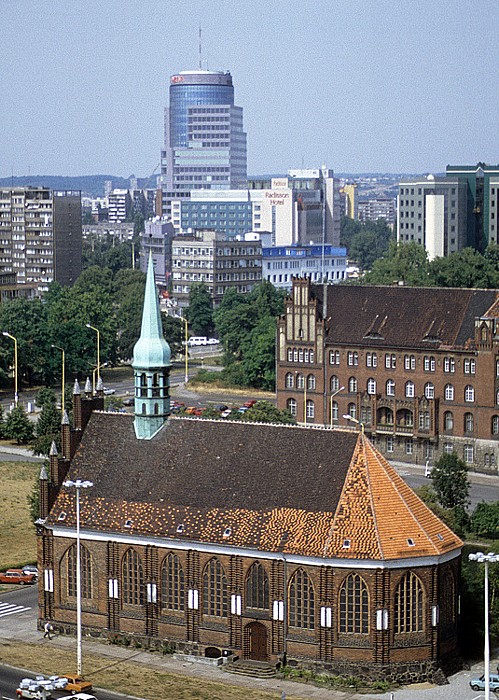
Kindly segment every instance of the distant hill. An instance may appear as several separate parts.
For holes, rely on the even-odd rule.
[[[13,187],[43,186],[53,190],[81,190],[83,195],[95,197],[104,195],[104,182],[111,179],[113,188],[130,188],[130,179],[109,175],[94,175],[69,177],[63,176],[41,175],[31,175],[29,176],[21,176],[0,178],[0,187]],[[137,178],[139,188],[151,187],[155,187],[155,178],[150,179],[146,178]]]

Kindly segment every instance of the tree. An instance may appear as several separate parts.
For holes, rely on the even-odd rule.
[[[213,303],[211,295],[207,287],[204,283],[197,283],[192,285],[189,295],[189,306],[187,312],[187,319],[194,335],[208,336],[212,334],[213,328]]]
[[[53,441],[60,447],[61,415],[56,405],[57,401],[55,392],[51,389],[41,389],[37,396],[37,404],[43,406],[37,422],[35,432],[36,438],[33,445],[33,451],[37,454],[48,455]]]
[[[484,502],[477,504],[471,518],[471,525],[472,529],[477,535],[495,539],[499,537],[499,501],[492,503],[486,503]]]
[[[16,440],[18,444],[27,444],[32,440],[34,432],[33,424],[31,422],[24,408],[20,403],[8,415],[5,425],[5,434],[7,438]]]
[[[273,404],[268,401],[262,400],[258,401],[242,415],[242,420],[247,421],[269,423],[274,423],[295,424],[296,420],[288,411],[279,409]]]
[[[465,508],[469,501],[469,493],[470,483],[468,479],[466,464],[454,453],[450,454],[444,454],[437,460],[431,474],[432,483],[440,503],[445,508]]]
[[[273,391],[275,387],[275,357],[276,335],[276,322],[274,317],[267,316],[260,319],[246,339],[244,343],[243,350],[242,369],[244,373],[247,385],[266,390]]]
[[[427,254],[424,247],[414,242],[406,243],[391,242],[387,254],[382,258],[374,261],[371,272],[366,274],[363,280],[366,284],[391,285],[401,282],[410,286],[433,286],[429,276],[429,264]]]
[[[384,219],[373,221],[362,222],[343,217],[341,224],[340,242],[347,248],[350,259],[355,260],[362,269],[366,270],[371,268],[375,260],[380,258],[385,254],[388,249],[390,240],[393,239],[393,232]]]
[[[435,285],[445,287],[490,288],[497,288],[499,284],[499,273],[493,262],[495,254],[491,249],[488,257],[471,248],[465,249],[455,252],[446,257],[435,258],[430,265],[430,277]]]

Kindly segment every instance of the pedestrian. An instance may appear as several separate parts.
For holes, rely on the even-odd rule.
[[[51,639],[51,638],[50,634],[52,630],[52,627],[49,621],[46,621],[45,625],[44,626],[44,633],[43,638],[47,638],[47,636],[50,641]]]

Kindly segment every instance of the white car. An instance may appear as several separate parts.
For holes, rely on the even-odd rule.
[[[207,344],[210,345],[214,345],[219,344],[220,341],[218,339],[214,338],[210,338],[207,340]]]
[[[113,395],[116,393],[115,389],[105,387],[103,390],[104,395]]]
[[[64,696],[60,698],[57,699],[60,700],[98,700],[93,695],[85,693],[81,692],[83,693],[76,693],[68,696]]]
[[[54,688],[54,689],[59,690],[65,689],[66,686],[68,682],[68,679],[63,677],[55,676],[49,676],[48,680],[50,681]]]

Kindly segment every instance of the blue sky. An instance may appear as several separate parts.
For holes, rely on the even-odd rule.
[[[33,0],[0,0],[1,118],[0,175],[54,174],[63,175],[101,174],[149,176],[157,166],[163,139],[163,110],[167,103],[170,74],[198,67],[198,26],[202,26],[203,68],[230,70],[234,79],[237,105],[242,106],[248,139],[248,173],[283,172],[292,167],[315,167],[324,164],[339,172],[398,172],[415,173],[443,171],[448,163],[499,162],[499,4],[498,0],[288,0],[263,2],[259,0],[50,0],[44,3]]]

